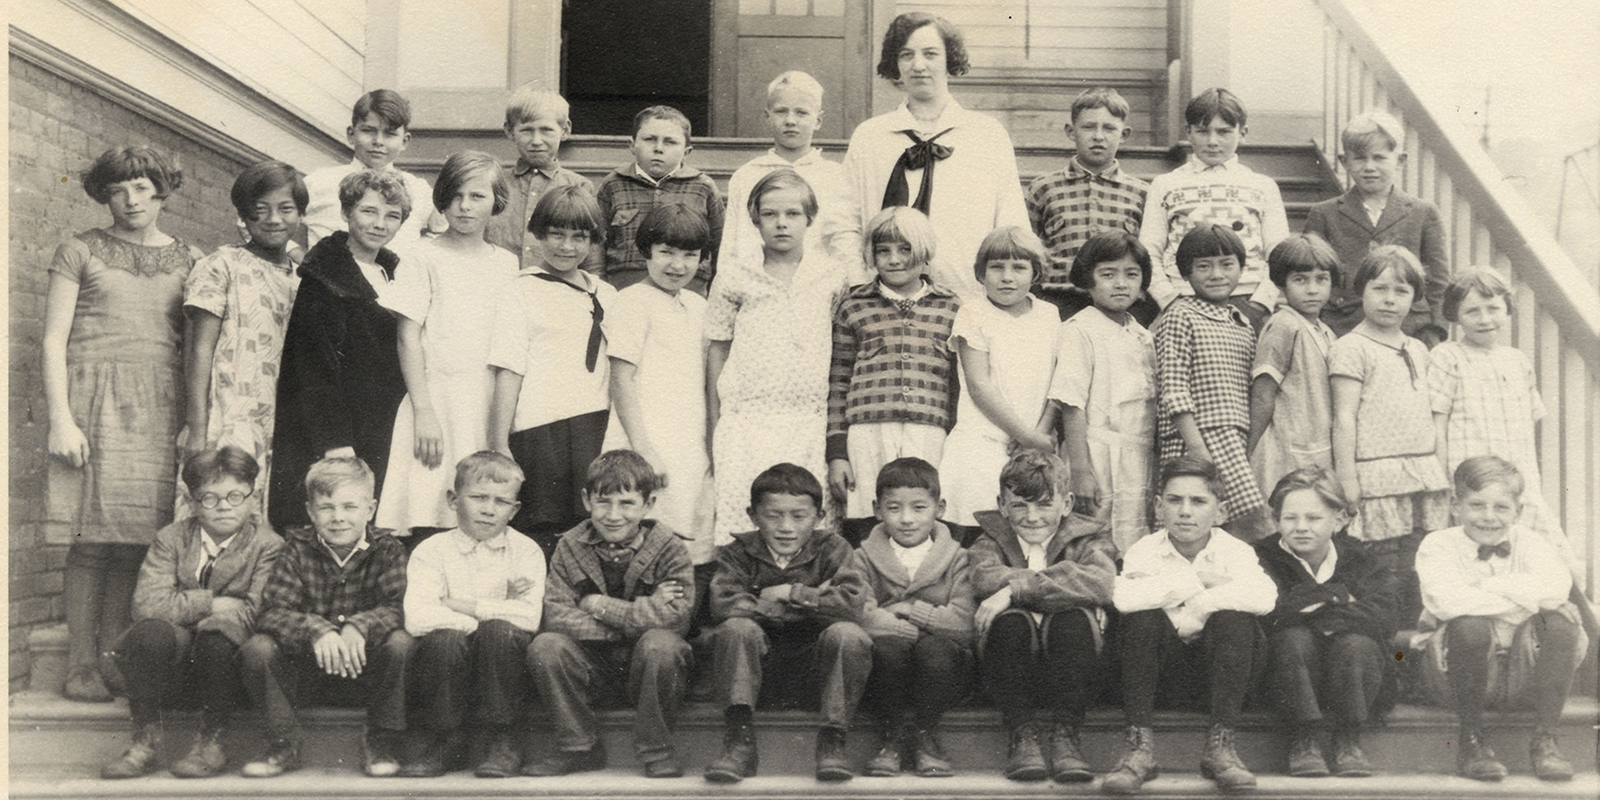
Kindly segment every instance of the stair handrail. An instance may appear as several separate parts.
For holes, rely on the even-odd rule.
[[[1589,363],[1591,370],[1600,370],[1600,294],[1515,191],[1502,186],[1505,176],[1479,144],[1445,120],[1440,110],[1450,106],[1404,79],[1405,74],[1419,74],[1405,49],[1392,42],[1386,27],[1377,22],[1370,11],[1349,0],[1314,0],[1322,9],[1327,19],[1360,56],[1382,86],[1391,104],[1398,106],[1406,124],[1415,127],[1457,189],[1469,197],[1474,214],[1492,233],[1495,246],[1515,264],[1517,278],[1536,290],[1541,306],[1559,323],[1562,332]],[[1320,144],[1329,163],[1337,163],[1338,129],[1331,128]]]

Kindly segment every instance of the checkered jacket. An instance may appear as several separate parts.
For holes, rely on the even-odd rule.
[[[879,422],[903,422],[938,426],[948,431],[953,427],[959,389],[955,356],[949,341],[960,299],[952,292],[934,284],[904,312],[882,293],[877,280],[852,288],[841,301],[834,318],[827,423],[827,459],[847,458],[848,425]]]
[[[560,632],[578,641],[623,641],[635,639],[649,629],[662,628],[686,635],[695,603],[694,566],[682,541],[665,525],[652,519],[642,522],[640,535],[643,540],[626,568],[622,597],[608,597],[600,556],[595,551],[601,539],[591,522],[586,521],[563,534],[552,553],[544,602],[542,630]],[[667,581],[676,581],[685,588],[684,599],[669,601],[655,595],[656,588]],[[595,615],[578,607],[581,600],[588,595],[600,595],[600,607]]]
[[[1114,165],[1098,175],[1082,168],[1074,157],[1063,169],[1040,176],[1030,183],[1025,199],[1033,230],[1049,249],[1050,258],[1040,284],[1047,288],[1063,288],[1072,286],[1068,276],[1077,251],[1092,235],[1107,229],[1123,230],[1138,236],[1149,184],[1124,172],[1119,165]]]
[[[1235,307],[1210,302],[1193,296],[1178,297],[1156,320],[1152,328],[1157,358],[1157,382],[1159,406],[1158,431],[1161,439],[1179,436],[1174,418],[1185,411],[1194,415],[1197,426],[1203,429],[1234,428],[1248,431],[1249,384],[1255,345],[1255,331]]]
[[[390,535],[370,529],[367,534],[368,548],[354,552],[342,568],[309,525],[286,533],[283,548],[261,598],[261,611],[256,620],[256,630],[276,637],[282,647],[309,651],[315,641],[330,632],[338,633],[346,623],[353,626],[371,644],[381,643],[391,631],[402,627],[407,555],[403,544]]]
[[[596,191],[605,228],[603,277],[614,284],[619,273],[635,273],[642,277],[646,269],[647,257],[636,248],[635,236],[646,213],[659,202],[677,202],[703,214],[710,228],[709,246],[704,250],[697,275],[709,286],[715,273],[716,250],[721,240],[724,221],[724,204],[719,190],[713,180],[696,169],[684,167],[661,180],[658,186],[652,185],[637,175],[633,163],[613,171],[601,180]]]

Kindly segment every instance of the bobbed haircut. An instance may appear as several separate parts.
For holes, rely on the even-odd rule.
[[[1371,250],[1361,261],[1351,279],[1353,289],[1357,295],[1363,293],[1368,284],[1390,270],[1395,270],[1395,276],[1412,287],[1414,299],[1422,296],[1426,279],[1424,270],[1415,255],[1407,248],[1396,245],[1382,245]]]
[[[367,116],[375,113],[390,127],[395,129],[408,128],[411,120],[411,108],[409,102],[397,92],[387,89],[376,89],[361,96],[352,108],[352,126],[358,125],[366,120]]]
[[[1512,311],[1512,294],[1509,286],[1497,271],[1486,267],[1475,267],[1462,272],[1452,279],[1444,294],[1441,310],[1445,319],[1451,322],[1457,322],[1461,304],[1473,293],[1486,298],[1503,297],[1508,314]]]
[[[760,178],[751,190],[747,204],[747,210],[753,223],[759,227],[760,206],[762,198],[769,193],[785,189],[799,188],[804,190],[805,196],[802,202],[809,224],[815,221],[819,209],[817,197],[813,188],[797,171],[787,167],[781,167],[770,172]]]
[[[1351,118],[1341,133],[1341,148],[1346,155],[1366,154],[1378,149],[1398,150],[1402,147],[1405,140],[1404,128],[1398,120],[1386,112],[1374,109]]]
[[[507,105],[505,113],[505,130],[510,131],[521,123],[543,117],[552,117],[556,119],[564,134],[571,134],[570,105],[558,92],[529,83],[521,86],[514,92]]]
[[[762,501],[770,495],[788,495],[809,497],[813,502],[820,516],[826,512],[823,502],[823,489],[821,483],[809,470],[789,462],[783,462],[774,465],[761,472],[753,481],[750,488],[750,497],[751,509],[758,507]]]
[[[678,124],[682,129],[686,145],[691,143],[692,137],[692,124],[688,117],[681,111],[673,107],[665,105],[655,105],[646,108],[637,113],[634,119],[631,136],[635,138],[646,121],[655,119],[664,120]]]
[[[469,180],[481,177],[488,177],[491,183],[493,202],[492,214],[498,215],[505,209],[509,198],[509,182],[497,159],[483,151],[465,150],[450,155],[441,169],[433,190],[432,200],[435,208],[441,212],[448,209],[463,185]]]
[[[604,452],[590,463],[586,474],[585,491],[592,498],[610,494],[636,491],[648,500],[667,485],[666,476],[656,472],[649,462],[635,451],[623,449]]]
[[[1087,290],[1095,286],[1094,270],[1100,264],[1131,258],[1141,269],[1141,290],[1147,290],[1151,280],[1153,267],[1148,251],[1142,244],[1137,236],[1124,230],[1106,229],[1094,234],[1078,249],[1069,272],[1069,280],[1076,287]]]
[[[1286,497],[1296,491],[1309,490],[1314,492],[1329,511],[1348,513],[1352,511],[1352,505],[1345,495],[1339,483],[1334,477],[1321,467],[1311,466],[1292,471],[1280,479],[1267,498],[1268,505],[1275,518],[1281,514]]]
[[[706,251],[709,247],[711,236],[708,222],[703,212],[697,211],[685,204],[673,202],[662,202],[652,207],[645,215],[635,236],[635,242],[639,251],[648,259],[652,249],[657,243],[684,250]]]
[[[921,212],[908,206],[894,206],[881,209],[868,224],[863,237],[863,250],[866,263],[870,268],[876,264],[872,253],[877,245],[905,243],[911,247],[911,258],[917,263],[925,267],[931,262],[936,250],[936,235],[929,219]]]
[[[259,465],[255,458],[243,449],[233,445],[225,445],[219,448],[200,452],[188,458],[183,465],[181,477],[191,496],[197,498],[205,486],[226,478],[232,478],[248,486],[253,486],[259,473]]]
[[[890,81],[899,82],[901,78],[898,62],[899,53],[913,33],[920,28],[931,25],[935,27],[944,44],[946,57],[946,73],[951,76],[965,75],[970,70],[970,62],[961,31],[947,20],[930,13],[917,11],[899,14],[890,24],[885,32],[876,74]]]
[[[1281,289],[1285,286],[1290,274],[1299,272],[1328,271],[1333,284],[1337,284],[1340,279],[1340,267],[1337,253],[1325,240],[1315,233],[1303,233],[1291,235],[1277,244],[1268,255],[1269,279]]]
[[[339,457],[326,457],[311,465],[305,478],[306,494],[308,501],[328,496],[341,487],[350,484],[357,484],[363,487],[369,496],[373,494],[375,485],[375,475],[366,462],[357,457],[341,456]]]
[[[109,189],[111,185],[140,178],[148,178],[155,189],[155,197],[164,200],[183,185],[183,172],[175,160],[170,160],[152,148],[141,146],[125,146],[106,150],[80,175],[84,191],[96,202],[103,205],[109,203]]]
[[[409,217],[414,207],[409,191],[397,172],[363,169],[351,173],[340,181],[338,192],[342,214],[349,214],[366,194],[369,191],[376,191],[386,202],[400,207],[403,221]]]
[[[808,73],[798,70],[789,70],[780,74],[768,84],[766,92],[767,103],[769,108],[775,95],[781,90],[786,88],[798,91],[816,101],[819,107],[824,95],[824,88],[821,83]]]
[[[1247,254],[1246,247],[1236,232],[1219,224],[1203,223],[1190,230],[1180,241],[1175,258],[1181,276],[1186,278],[1191,274],[1193,263],[1196,259],[1229,255],[1233,255],[1242,269],[1246,262]]]
[[[1218,467],[1211,461],[1192,455],[1186,455],[1167,460],[1161,465],[1158,484],[1158,494],[1164,494],[1169,483],[1177,478],[1194,477],[1202,479],[1213,496],[1220,502],[1226,501],[1226,484]]]
[[[875,498],[881,498],[888,490],[897,488],[920,489],[927,490],[935,501],[940,499],[940,478],[937,468],[927,461],[916,457],[902,457],[890,461],[879,470],[875,484]]]
[[[285,186],[291,187],[291,197],[300,214],[305,213],[309,200],[308,191],[300,175],[294,167],[281,161],[268,160],[253,164],[245,169],[238,175],[231,188],[230,199],[241,220],[251,221],[255,219],[257,202],[264,196]]]
[[[1070,467],[1065,460],[1052,453],[1043,453],[1032,450],[1022,450],[1011,457],[1000,471],[999,488],[1002,494],[1007,491],[1020,499],[1030,502],[1048,502],[1059,496],[1065,497],[1069,492],[1071,474]]]
[[[519,486],[525,481],[525,473],[513,459],[503,454],[487,450],[482,450],[466,456],[456,466],[453,488],[458,493],[468,486],[476,483],[487,482],[500,484],[513,483]]]
[[[552,229],[579,230],[588,232],[592,241],[600,241],[604,232],[604,223],[599,205],[592,191],[585,185],[568,185],[551,188],[540,198],[529,218],[527,230],[539,238],[545,238]]]
[[[1471,492],[1481,491],[1491,484],[1499,483],[1504,485],[1515,495],[1520,498],[1525,488],[1524,478],[1516,466],[1504,458],[1492,455],[1470,457],[1459,464],[1453,476],[1454,491],[1457,498]]]
[[[1126,122],[1131,112],[1129,103],[1116,89],[1107,87],[1092,87],[1079,93],[1073,101],[1070,110],[1070,119],[1075,123],[1082,112],[1095,108],[1104,108],[1115,117]]]
[[[976,279],[981,283],[987,270],[988,262],[996,260],[1027,260],[1032,266],[1032,283],[1037,284],[1042,277],[1048,254],[1041,240],[1029,228],[1021,226],[1002,226],[988,233],[981,242],[976,254],[973,269]]]
[[[1247,123],[1247,114],[1238,96],[1226,88],[1215,87],[1204,90],[1187,104],[1184,115],[1186,124],[1190,127],[1200,127],[1208,125],[1213,119],[1219,118],[1229,125],[1242,129]]]

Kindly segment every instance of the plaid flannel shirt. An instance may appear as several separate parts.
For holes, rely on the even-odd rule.
[[[709,246],[702,252],[697,276],[709,287],[715,274],[717,251],[724,225],[724,205],[720,191],[713,180],[698,170],[685,165],[653,185],[638,175],[634,163],[613,171],[602,179],[596,191],[605,229],[603,277],[615,285],[620,277],[632,272],[635,283],[646,271],[647,258],[635,245],[635,236],[647,212],[660,202],[676,202],[703,214],[710,228]]]
[[[833,322],[833,351],[829,374],[826,459],[847,458],[848,425],[879,422],[903,422],[938,426],[948,432],[953,427],[959,386],[956,377],[956,358],[949,341],[960,298],[938,284],[927,283],[927,291],[904,310],[883,294],[878,280],[852,288],[841,301]]]
[[[371,645],[381,643],[391,631],[402,627],[407,555],[403,544],[390,535],[369,528],[367,535],[368,548],[354,552],[342,568],[310,526],[291,530],[261,598],[262,609],[256,621],[256,630],[275,636],[283,647],[309,651],[315,641],[327,633],[338,633],[345,624],[353,626]]]
[[[1116,162],[1099,174],[1085,170],[1074,157],[1064,168],[1038,177],[1030,183],[1025,198],[1032,228],[1049,250],[1050,256],[1040,283],[1044,288],[1065,288],[1072,285],[1068,277],[1076,252],[1093,235],[1107,229],[1123,230],[1138,236],[1149,184],[1125,173]]]
[[[561,536],[552,554],[544,601],[544,630],[563,633],[578,641],[621,641],[635,639],[649,629],[662,628],[686,635],[695,603],[694,565],[678,535],[658,521],[645,520],[638,535],[643,538],[626,569],[621,597],[607,596],[605,575],[596,549],[603,540],[591,522],[586,520]],[[683,599],[669,601],[656,594],[656,589],[665,581],[676,581],[686,590]],[[579,607],[581,600],[590,594],[599,596],[600,607],[593,614]]]

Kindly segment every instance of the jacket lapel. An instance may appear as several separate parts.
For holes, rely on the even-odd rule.
[[[1359,195],[1359,190],[1353,187],[1340,198],[1337,204],[1341,215],[1364,231],[1370,236],[1375,233],[1375,228],[1364,209]],[[1384,216],[1388,216],[1389,210],[1386,206]],[[1391,195],[1391,203],[1395,199]]]
[[[1375,228],[1375,233],[1380,233],[1400,222],[1411,212],[1412,199],[1398,190],[1394,188]]]

